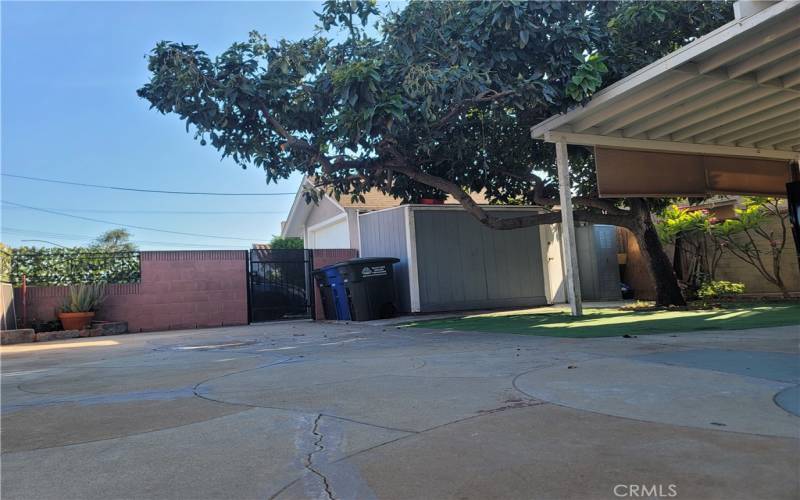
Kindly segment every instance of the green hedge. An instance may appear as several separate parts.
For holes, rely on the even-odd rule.
[[[28,286],[68,285],[86,283],[135,283],[140,281],[140,252],[111,252],[90,248],[20,248],[3,254],[3,264],[0,268],[0,272],[7,269],[6,281],[21,287],[24,275]]]

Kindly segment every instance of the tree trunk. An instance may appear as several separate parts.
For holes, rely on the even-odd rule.
[[[682,238],[679,234],[675,239],[673,260],[672,267],[677,279],[683,279],[682,272],[683,274],[683,265],[682,261],[683,255],[683,243]],[[689,273],[691,276],[691,269]]]
[[[783,245],[779,249],[774,246],[772,252],[773,266],[773,273],[775,280],[775,284],[780,290],[784,299],[792,298],[782,278],[781,273],[781,253],[783,249]],[[784,246],[785,244],[785,236],[784,238]]]
[[[781,292],[783,298],[786,299],[790,299],[791,297],[790,291],[788,289],[783,281],[780,276],[778,276],[776,285],[779,289]]]
[[[653,222],[648,202],[644,199],[638,198],[629,200],[632,214],[635,220],[633,231],[655,283],[656,291],[656,306],[662,306],[677,305],[682,307],[686,304],[670,261],[662,245]]]

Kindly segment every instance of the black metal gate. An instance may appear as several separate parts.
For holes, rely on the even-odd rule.
[[[313,299],[313,280],[312,276],[313,262],[311,250],[302,250],[288,249],[284,250],[254,249],[249,252],[248,278],[249,286],[249,314],[251,323],[281,319],[312,318],[314,308]]]

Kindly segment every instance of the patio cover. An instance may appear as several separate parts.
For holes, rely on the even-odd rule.
[[[749,17],[733,21],[595,94],[588,104],[564,114],[554,116],[532,127],[532,137],[550,142],[605,146],[618,148],[790,160],[798,158],[800,149],[800,2],[787,0],[775,4]]]
[[[797,167],[789,164],[800,157],[800,2],[787,0],[776,3],[754,2],[769,6],[754,14],[736,19],[597,93],[585,105],[548,119],[531,128],[532,138],[556,143],[561,190],[562,216],[565,254],[574,254],[574,245],[566,144],[594,145],[597,154],[598,184],[607,196],[633,196],[698,195],[723,192],[728,193],[786,195],[785,184],[796,177]],[[568,288],[573,314],[580,314],[580,289],[577,274],[568,269]],[[565,255],[566,267],[578,268],[574,256]]]

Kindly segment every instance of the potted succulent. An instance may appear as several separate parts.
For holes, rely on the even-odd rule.
[[[83,285],[70,286],[68,295],[59,311],[58,316],[65,330],[83,330],[90,324],[98,308],[105,298],[105,289],[104,285],[96,284],[81,284]]]

